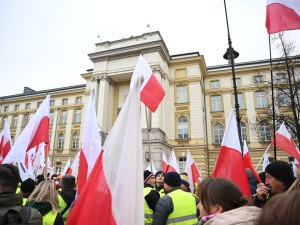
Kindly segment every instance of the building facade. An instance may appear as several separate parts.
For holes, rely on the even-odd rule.
[[[204,178],[211,175],[218,155],[229,114],[234,105],[231,65],[212,66],[206,67],[204,56],[196,52],[177,55],[170,55],[167,47],[159,32],[151,32],[142,35],[114,41],[96,44],[95,52],[88,55],[95,66],[81,75],[87,83],[81,85],[38,91],[25,87],[23,93],[14,95],[0,97],[0,119],[2,126],[5,120],[10,124],[12,140],[16,140],[45,97],[47,93],[51,93],[50,131],[51,141],[50,145],[52,161],[58,169],[64,166],[69,157],[73,157],[76,152],[80,150],[85,112],[91,90],[95,89],[95,104],[99,129],[103,142],[110,131],[129,92],[130,80],[140,54],[146,59],[157,78],[166,91],[166,95],[156,112],[152,113],[141,103],[141,108],[143,135],[143,148],[145,169],[152,159],[156,169],[160,169],[163,152],[168,158],[173,148],[178,160],[180,170],[184,171],[187,152],[189,149]],[[235,69],[241,118],[241,130],[242,138],[246,140],[254,165],[258,163],[272,138],[270,124],[262,124],[259,130],[265,141],[258,138],[250,129],[251,121],[255,121],[256,117],[261,114],[263,109],[269,106],[270,100],[270,91],[262,88],[262,81],[270,78],[270,67],[268,59],[254,62],[236,63]],[[277,151],[280,159],[287,161],[287,155],[281,151]]]

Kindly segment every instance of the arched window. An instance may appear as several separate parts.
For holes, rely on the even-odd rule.
[[[72,149],[77,149],[78,147],[79,139],[79,135],[76,131],[73,135],[72,140]]]
[[[222,124],[215,124],[214,127],[214,143],[216,144],[220,144],[222,141],[224,134],[224,129]]]
[[[242,122],[240,123],[241,129],[241,133],[242,143],[244,140],[247,141],[247,133],[246,124]]]
[[[62,132],[59,136],[58,145],[58,149],[61,150],[64,148],[64,144],[65,138],[63,133]]]
[[[178,139],[184,139],[188,138],[188,121],[186,117],[180,117],[178,120]]]
[[[260,124],[260,136],[262,141],[270,141],[271,139],[270,127],[268,122],[266,121],[261,121]]]

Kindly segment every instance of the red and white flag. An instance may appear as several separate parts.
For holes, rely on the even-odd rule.
[[[50,95],[48,94],[46,98],[40,106],[37,111],[22,132],[3,161],[3,163],[24,162],[25,158],[26,151],[27,151],[43,142],[47,144],[49,143],[49,124],[50,102]]]
[[[163,153],[165,152],[162,152],[163,156],[162,157],[162,170],[165,174],[167,171],[168,165],[168,161],[165,154]]]
[[[62,172],[61,171],[61,175],[65,175],[68,169],[71,165],[70,156]]]
[[[135,85],[131,90],[104,144],[100,155],[90,176],[69,215],[67,221],[67,225],[80,225],[84,224],[95,225],[137,225],[144,224],[144,209],[143,186],[143,164],[141,123],[140,106],[140,85]]]
[[[187,155],[185,171],[188,174],[189,180],[190,185],[191,193],[194,193],[194,185],[191,184],[200,183],[201,181],[201,175],[198,169],[190,152],[189,150],[187,153]]]
[[[73,160],[70,166],[66,172],[66,174],[70,174],[74,176],[76,179],[78,175],[79,159],[80,152],[81,151],[77,152],[73,159]]]
[[[4,122],[4,127],[1,133],[0,134],[0,164],[4,159],[11,149],[12,145],[11,141],[11,137],[9,127],[9,125],[7,121]]]
[[[168,165],[167,172],[165,173],[171,172],[175,172],[180,173],[178,164],[177,162],[175,153],[173,149],[172,148],[171,156],[170,154],[170,159]]]
[[[298,149],[295,145],[293,139],[292,139],[290,134],[286,128],[284,122],[283,122],[279,129],[276,133],[276,146],[287,153],[292,156],[299,161],[300,161],[300,154]],[[272,145],[274,145],[274,139],[272,139],[271,144]]]
[[[298,0],[267,0],[266,20],[266,24],[267,32],[270,34],[277,33],[282,31],[300,29],[300,1]]]
[[[95,101],[94,96],[95,90],[93,89],[90,96],[86,111],[85,119],[84,124],[82,141],[82,145],[79,162],[78,181],[77,194],[80,195],[81,191],[87,180],[91,172],[100,153],[101,149],[101,143],[100,132],[98,126],[95,108]]]
[[[259,183],[263,183],[262,182],[256,171],[253,166],[252,161],[249,150],[248,151],[248,147],[245,138],[244,140],[243,150],[244,158],[244,164],[245,168],[249,168]]]
[[[130,88],[131,89],[132,89],[139,77],[143,77],[143,82],[141,87],[140,100],[153,112],[155,112],[165,95],[165,91],[162,86],[159,82],[155,75],[152,71],[149,65],[144,58],[140,54],[138,61],[131,79]]]
[[[234,182],[240,189],[244,195],[251,197],[250,188],[246,172],[244,165],[239,138],[237,126],[237,122],[235,116],[233,108],[230,113],[223,139],[222,141],[220,150],[212,177],[221,177],[226,178]]]

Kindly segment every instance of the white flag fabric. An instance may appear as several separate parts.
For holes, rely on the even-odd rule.
[[[82,146],[81,150],[79,164],[77,193],[79,196],[91,172],[100,153],[101,149],[101,140],[97,120],[95,108],[95,90],[93,89],[91,93],[87,107],[84,123],[82,142]]]
[[[3,161],[3,163],[24,162],[25,158],[26,151],[38,145],[43,142],[49,143],[49,124],[50,102],[50,95],[48,94],[46,98],[40,106],[37,111],[29,122],[24,129]]]
[[[79,158],[80,152],[79,150],[74,157],[71,164],[66,173],[66,174],[70,174],[74,176],[76,179],[78,175],[79,162]]]
[[[201,181],[201,175],[191,154],[189,150],[187,153],[187,155],[185,171],[188,175],[190,187],[192,193],[194,193],[194,184],[198,182],[199,184]]]
[[[65,175],[67,171],[71,164],[70,160],[70,156],[62,172],[60,173],[63,175]]]
[[[270,162],[269,161],[268,155],[266,154],[265,153],[263,161],[263,165],[262,172],[266,171],[265,170],[265,169]]]
[[[152,159],[151,163],[149,163],[148,167],[145,169],[150,171],[154,174],[156,174],[157,171],[154,165],[154,164]]]
[[[176,157],[174,150],[173,148],[171,154],[168,167],[167,172],[167,173],[170,172],[175,172],[180,173],[179,168]]]

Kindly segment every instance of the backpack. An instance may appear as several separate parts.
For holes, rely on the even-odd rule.
[[[24,225],[28,224],[31,214],[31,208],[26,207],[22,207],[20,214],[18,211],[17,211],[13,209],[9,209],[3,216],[0,216],[0,225]],[[19,218],[15,220],[17,221],[11,221],[13,216],[13,218]]]

